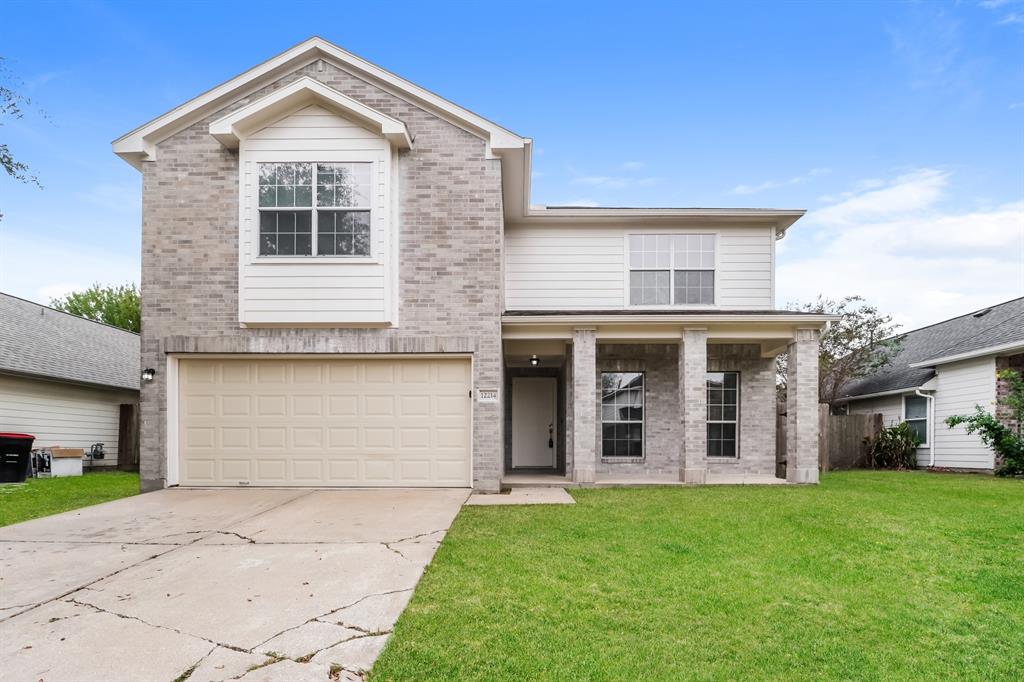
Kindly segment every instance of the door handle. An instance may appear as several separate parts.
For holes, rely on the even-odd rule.
[[[554,448],[553,431],[553,424],[549,424],[548,431],[549,436],[548,439],[548,448]]]

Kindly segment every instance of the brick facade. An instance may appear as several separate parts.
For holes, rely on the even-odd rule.
[[[144,491],[162,487],[166,479],[166,352],[334,353],[355,352],[472,352],[475,387],[502,388],[501,331],[500,327],[503,217],[500,162],[486,158],[485,141],[326,62],[305,67],[188,127],[159,144],[156,159],[143,167],[142,274],[142,364],[158,370],[156,380],[142,387],[141,479]],[[303,75],[312,77],[384,113],[404,121],[415,142],[412,150],[398,154],[400,242],[399,271],[400,327],[395,329],[242,329],[238,323],[238,156],[209,135],[208,123]],[[502,464],[503,399],[496,403],[474,404],[473,437],[474,487],[483,490],[497,490]]]
[[[996,403],[995,414],[998,419],[1010,429],[1019,429],[1020,426],[1008,408],[999,402],[1009,394],[1009,383],[1002,379],[996,378]],[[996,374],[1006,369],[1013,370],[1024,375],[1024,353],[1014,355],[995,358]],[[998,467],[1003,464],[1001,458],[997,455],[994,467]]]

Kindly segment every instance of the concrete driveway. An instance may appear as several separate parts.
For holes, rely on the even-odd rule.
[[[461,490],[392,490],[171,489],[129,498],[0,529],[0,680],[37,682],[149,680],[173,682],[190,670],[189,682],[303,680],[355,679],[374,662],[424,570],[469,492]]]

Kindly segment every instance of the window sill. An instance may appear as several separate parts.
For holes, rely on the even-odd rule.
[[[607,457],[601,456],[601,463],[608,464],[625,463],[629,463],[633,464],[638,463],[645,463],[645,457]]]
[[[353,256],[349,257],[343,256],[339,257],[335,256],[260,256],[250,260],[251,264],[330,264],[381,264],[382,260],[372,257]]]
[[[706,460],[710,462],[720,462],[724,463],[739,462],[740,459],[738,455],[731,456],[717,455],[706,455]]]

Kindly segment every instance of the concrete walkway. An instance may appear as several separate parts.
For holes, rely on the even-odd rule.
[[[250,489],[200,490],[172,489],[120,500],[0,529],[0,680],[29,682],[152,680],[171,682],[190,670],[189,682],[240,679],[246,682],[278,680],[328,680],[332,670],[342,679],[358,679],[358,673],[371,667],[426,566],[469,493],[464,490],[338,490]]]

